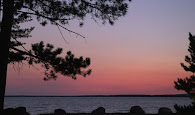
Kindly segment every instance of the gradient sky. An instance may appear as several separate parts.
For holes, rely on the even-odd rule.
[[[64,30],[62,30],[65,37],[69,44],[65,43],[60,34],[57,27],[49,25],[45,27],[41,27],[36,21],[22,25],[25,27],[36,26],[36,27],[32,34],[32,37],[25,41],[29,44],[25,47],[29,47],[31,43],[42,41],[53,44],[57,47],[62,47],[64,50],[64,54],[70,50],[77,56],[91,57],[91,64],[92,74],[85,78],[78,76],[77,80],[59,75],[59,78],[55,81],[52,80],[47,82],[42,80],[44,76],[43,69],[37,66],[38,70],[25,64],[21,64],[9,65],[7,82],[6,95],[90,95],[103,94],[107,95],[114,94],[173,94],[184,93],[175,89],[174,88],[174,82],[179,78],[183,78],[188,76],[191,74],[184,71],[180,65],[184,60],[185,55],[189,54],[187,50],[189,42],[188,39],[188,33],[191,32],[194,36],[195,32],[195,0],[133,0],[129,5],[128,14],[115,22],[114,26],[107,24],[102,26],[101,21],[96,23],[88,17],[86,17],[83,28],[79,28],[77,21],[73,21],[66,27],[81,34],[86,37],[86,44],[84,39],[68,32]]]

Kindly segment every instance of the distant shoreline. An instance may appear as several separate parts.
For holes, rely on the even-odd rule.
[[[4,97],[189,97],[189,95],[187,94],[175,94],[171,95],[83,95],[69,96],[58,96],[44,95],[46,96],[42,95],[7,95]]]

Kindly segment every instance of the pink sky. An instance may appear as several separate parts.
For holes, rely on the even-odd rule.
[[[189,54],[187,51],[189,41],[187,40],[189,31],[194,35],[195,33],[195,13],[194,0],[162,0],[164,1],[156,0],[133,0],[133,2],[129,4],[129,11],[127,15],[116,22],[114,26],[107,25],[101,25],[102,22],[96,23],[88,17],[86,18],[84,27],[80,28],[77,22],[73,21],[70,25],[67,25],[68,28],[81,34],[86,37],[87,44],[86,45],[85,40],[70,33],[64,30],[63,33],[67,41],[71,44],[66,44],[63,40],[57,28],[57,27],[49,25],[45,27],[42,27],[36,23],[36,21],[22,25],[28,27],[34,25],[36,25],[35,29],[32,34],[33,37],[26,40],[29,44],[41,41],[54,44],[55,46],[64,48],[64,53],[70,50],[77,56],[91,57],[91,64],[92,74],[85,78],[78,76],[77,81],[67,77],[61,76],[55,81],[50,81],[46,82],[42,80],[44,76],[42,68],[38,67],[40,70],[34,68],[24,64],[20,70],[20,73],[17,69],[18,65],[14,65],[16,70],[13,69],[13,65],[9,65],[7,84],[6,95],[94,95],[101,94],[105,95],[116,94],[173,94],[184,93],[174,89],[174,82],[179,78],[183,78],[188,76],[191,74],[184,71],[180,65],[181,62],[184,62],[184,57]]]

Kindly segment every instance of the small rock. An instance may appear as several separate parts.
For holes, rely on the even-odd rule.
[[[166,107],[163,107],[158,110],[158,114],[170,114],[174,112],[170,111],[172,110]]]
[[[66,114],[65,110],[61,109],[55,109],[54,111],[54,115],[65,115]]]
[[[14,113],[17,115],[27,115],[29,113],[26,112],[26,108],[24,107],[17,107],[16,109],[15,107]]]
[[[131,106],[130,113],[132,113],[145,114],[144,110],[139,106],[133,106],[132,108]]]
[[[92,111],[92,114],[97,114],[95,115],[99,114],[100,115],[105,114],[105,108],[101,107],[98,108]]]

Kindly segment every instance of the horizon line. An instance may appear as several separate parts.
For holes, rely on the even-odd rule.
[[[148,94],[150,95],[146,94],[120,94],[118,95],[5,95],[5,97],[189,97],[189,95],[187,94],[160,94],[152,95]]]

